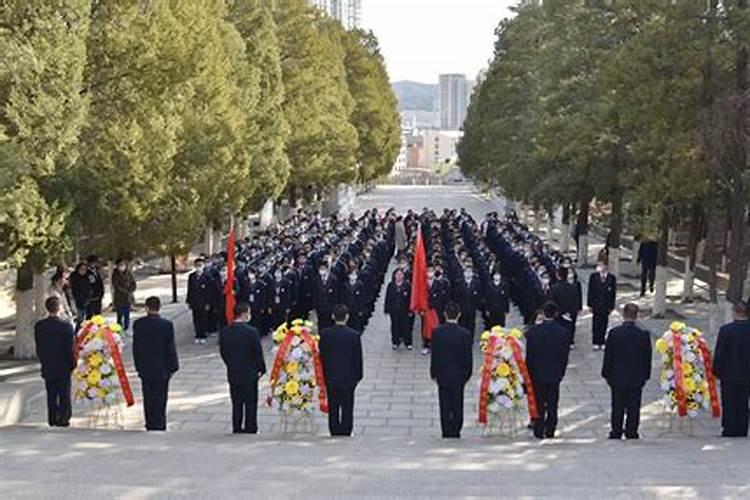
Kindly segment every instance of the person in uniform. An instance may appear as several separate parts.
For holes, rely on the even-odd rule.
[[[413,341],[412,322],[413,314],[410,310],[411,290],[404,278],[404,272],[400,269],[395,269],[392,280],[387,287],[384,313],[390,317],[391,325],[391,337],[393,350],[397,350],[403,342],[408,351],[413,349]]]
[[[87,258],[88,271],[87,275],[91,288],[91,297],[89,301],[87,313],[87,320],[93,316],[102,314],[102,303],[104,295],[104,284],[100,269],[100,264],[97,255],[92,255]]]
[[[481,308],[482,294],[482,286],[472,267],[466,266],[463,272],[463,279],[457,279],[454,289],[454,301],[460,305],[461,309],[461,316],[460,323],[471,335],[473,340],[475,330],[475,326],[477,310]]]
[[[116,310],[117,318],[117,322],[125,332],[130,328],[130,319],[131,309],[135,302],[134,293],[137,287],[135,278],[129,267],[128,261],[124,259],[118,259],[116,263],[116,267],[112,275],[113,301],[113,305]]]
[[[558,420],[558,409],[560,385],[567,368],[570,347],[569,332],[557,322],[558,308],[556,304],[550,301],[545,304],[543,308],[544,318],[542,322],[531,327],[526,334],[526,362],[532,380],[539,413],[538,418],[533,421],[533,432],[536,439],[554,438]]]
[[[626,304],[623,310],[623,324],[610,330],[606,341],[602,372],[602,376],[610,387],[612,396],[611,405],[611,424],[610,439],[622,439],[624,418],[627,414],[624,430],[626,439],[638,439],[642,391],[646,383],[650,379],[652,360],[651,333],[636,324],[639,310],[637,304]]]
[[[188,281],[187,297],[186,301],[192,313],[192,317],[195,334],[195,343],[205,345],[208,331],[208,314],[211,309],[211,301],[210,292],[212,284],[211,279],[204,270],[204,258],[197,258],[194,262],[194,271],[189,274]]]
[[[607,265],[605,261],[599,261],[596,268],[596,272],[591,274],[589,281],[587,297],[587,305],[591,310],[593,315],[592,322],[592,338],[594,350],[604,350],[605,340],[610,314],[614,310],[616,302],[616,293],[617,285],[615,276],[608,272]]]
[[[330,436],[351,436],[353,428],[354,403],[356,386],[363,379],[363,360],[361,338],[361,333],[347,326],[348,312],[346,305],[338,304],[333,307],[333,318],[336,325],[321,332],[319,346],[320,357],[325,375],[329,409],[328,417]]]
[[[322,331],[327,328],[333,325],[333,319],[332,317],[333,307],[338,301],[338,293],[336,277],[332,275],[326,263],[319,266],[319,273],[316,282],[316,291],[313,296],[314,304],[318,321],[318,331]]]
[[[652,293],[654,292],[654,286],[657,263],[658,249],[658,242],[650,240],[645,240],[640,243],[637,257],[637,261],[641,266],[641,297],[645,296],[647,289]]]
[[[733,322],[722,326],[719,332],[714,354],[713,371],[721,383],[722,421],[722,437],[748,437],[748,423],[750,391],[750,323],[748,316],[747,303],[739,302],[733,306]]]
[[[568,330],[570,339],[571,348],[575,348],[575,332],[577,319],[580,308],[579,288],[568,280],[569,269],[565,267],[560,267],[557,272],[558,276],[558,280],[550,286],[549,296],[550,300],[556,303],[559,309],[559,315],[558,322]]]
[[[249,304],[241,302],[234,307],[235,319],[233,323],[222,329],[219,336],[220,355],[227,368],[227,376],[232,404],[232,428],[234,434],[256,434],[258,430],[257,420],[258,386],[259,379],[266,373],[266,367],[258,331],[249,325],[251,317],[251,310]]]
[[[175,342],[174,326],[172,322],[160,316],[161,303],[159,297],[150,297],[145,301],[147,315],[135,321],[133,325],[133,357],[137,373],[141,380],[145,421],[145,427],[147,431],[166,431],[166,412],[168,395],[169,379],[180,369]]]
[[[74,349],[75,332],[71,323],[61,318],[62,307],[59,298],[54,296],[46,299],[44,306],[49,316],[35,323],[34,334],[37,356],[41,365],[41,375],[44,380],[47,397],[48,425],[54,427],[68,427],[72,412],[71,403],[71,376],[76,364]]]
[[[506,321],[506,316],[509,311],[509,291],[507,283],[503,280],[499,270],[494,271],[491,281],[487,282],[484,303],[484,317],[485,329],[488,330],[495,326],[500,326],[505,327]]]
[[[430,376],[438,385],[439,402],[442,438],[460,438],[463,422],[464,392],[465,386],[471,378],[473,367],[472,341],[470,332],[458,324],[461,313],[461,307],[456,302],[449,302],[445,307],[446,323],[433,330],[431,354]]]

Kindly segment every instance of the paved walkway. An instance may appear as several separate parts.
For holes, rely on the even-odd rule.
[[[464,438],[461,442],[440,441],[436,388],[429,378],[429,360],[416,351],[391,351],[387,318],[382,313],[382,294],[372,323],[364,335],[365,378],[357,390],[354,440],[327,440],[325,418],[317,416],[317,436],[299,436],[297,440],[280,436],[277,413],[262,407],[259,414],[260,436],[239,438],[229,435],[230,406],[223,365],[218,355],[215,337],[204,347],[191,344],[189,314],[176,312],[181,369],[172,380],[169,404],[169,433],[162,435],[116,431],[85,431],[85,417],[75,416],[71,431],[46,430],[42,398],[21,426],[0,429],[0,491],[11,491],[10,497],[43,496],[57,490],[56,497],[121,496],[129,498],[173,496],[256,497],[320,497],[361,495],[380,497],[419,495],[441,497],[473,496],[494,497],[540,496],[566,498],[717,497],[748,497],[750,488],[746,467],[747,441],[719,441],[719,423],[703,417],[696,420],[690,439],[679,432],[667,434],[656,382],[649,383],[645,395],[641,443],[613,443],[604,439],[608,431],[609,390],[599,375],[602,353],[590,351],[590,314],[580,316],[578,328],[579,349],[573,352],[561,396],[560,439],[540,444],[531,439],[520,421],[518,439],[484,438],[475,421],[479,379],[476,374],[467,387]],[[467,187],[383,188],[359,198],[356,209],[379,208],[465,207],[477,217],[496,206],[496,201],[476,194]],[[141,406],[125,410],[127,430],[142,429]],[[619,303],[635,299],[636,290],[626,282],[621,286]],[[662,332],[669,321],[645,321],[654,332]],[[89,489],[102,473],[114,474],[113,479],[102,479],[106,486]],[[704,328],[708,322],[703,316],[689,323]],[[133,374],[136,399],[140,400],[140,385]],[[720,472],[717,463],[735,464]],[[510,323],[519,323],[518,314],[513,315]],[[133,367],[128,348],[126,363]],[[477,351],[475,367],[481,362]]]

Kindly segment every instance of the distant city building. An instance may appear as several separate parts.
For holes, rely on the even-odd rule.
[[[356,29],[361,27],[362,0],[310,0],[311,4],[319,8],[335,19],[339,20],[344,27],[348,29]]]
[[[418,129],[431,128],[440,128],[440,113],[436,111],[412,110],[402,110],[401,113],[402,125],[406,128]]]
[[[468,104],[468,87],[466,75],[461,74],[444,74],[439,76],[440,128],[444,130],[459,130],[462,128],[466,115]]]
[[[446,130],[426,129],[418,132],[422,138],[424,151],[423,156],[423,167],[435,168],[442,165],[455,163],[457,159],[457,154],[456,147],[464,132],[456,130]]]

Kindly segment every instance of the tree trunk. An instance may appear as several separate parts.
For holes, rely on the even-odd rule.
[[[667,293],[669,237],[670,221],[667,209],[664,209],[660,224],[660,233],[657,258],[657,264],[655,280],[655,293],[653,309],[653,316],[657,318],[663,318],[666,313],[666,303]]]
[[[17,270],[17,275],[15,295],[16,311],[16,333],[14,341],[14,357],[17,359],[31,359],[35,357],[35,345],[33,333],[34,325],[37,318],[35,308],[34,271],[30,262],[26,262]]]
[[[170,257],[171,276],[172,296],[172,303],[178,303],[178,297],[177,276],[176,261],[176,257],[173,252]]]
[[[749,60],[749,53],[746,35],[738,39],[735,59],[736,93],[739,99],[734,122],[734,143],[732,149],[732,183],[729,208],[730,224],[732,235],[729,251],[729,270],[730,280],[727,292],[727,300],[734,303],[743,299],[742,295],[747,272],[747,264],[744,253],[747,222],[747,187],[745,183],[745,175],[747,167],[747,155],[746,151],[747,143],[748,115],[747,94],[750,84],[748,72]],[[748,5],[748,0],[736,0],[736,7],[742,14],[746,13]]]
[[[719,214],[714,205],[715,201],[709,200],[707,215],[707,233],[705,249],[707,264],[709,268],[709,299],[712,304],[718,304],[718,267],[719,263],[718,246],[720,235],[718,218]]]
[[[698,260],[698,245],[703,232],[703,211],[701,206],[697,203],[693,205],[690,224],[688,245],[683,282],[683,291],[682,298],[683,302],[689,303],[693,301],[694,295],[694,282],[695,270]]]
[[[570,204],[566,202],[563,204],[562,211],[561,237],[560,242],[560,249],[562,253],[566,253],[569,251],[570,243],[570,227],[571,211]]]
[[[586,267],[589,263],[588,255],[589,251],[589,215],[591,198],[590,196],[586,196],[581,199],[579,209],[577,222],[578,240],[578,267]]]
[[[746,213],[746,191],[744,187],[744,180],[738,175],[730,196],[730,224],[732,236],[730,241],[728,255],[729,271],[729,284],[727,292],[727,300],[733,303],[743,299],[742,294],[747,271],[747,265],[744,252],[747,218]]]
[[[49,283],[46,277],[43,273],[34,273],[34,301],[35,317],[37,320],[46,317],[46,309],[45,302],[47,297],[46,290]]]
[[[621,237],[623,221],[623,193],[619,190],[615,195],[612,202],[612,220],[610,228],[610,233],[609,264],[610,272],[619,280],[621,276],[620,269],[620,257]]]
[[[205,230],[204,247],[204,253],[209,256],[213,255],[214,251],[214,231],[212,226],[208,225]]]
[[[542,217],[541,212],[542,212],[539,208],[535,207],[534,208],[533,231],[534,234],[539,237],[540,236],[541,226],[541,221]]]

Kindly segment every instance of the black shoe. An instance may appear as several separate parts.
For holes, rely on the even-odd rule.
[[[543,434],[534,432],[533,436],[537,439],[540,440],[546,439],[545,438]]]
[[[551,432],[545,432],[544,437],[547,439],[551,439],[555,438],[555,432],[553,431]]]
[[[629,440],[636,440],[640,439],[639,435],[636,433],[637,434],[626,435],[626,439]]]
[[[621,440],[622,438],[622,434],[618,434],[616,433],[610,432],[608,439],[615,440]]]

